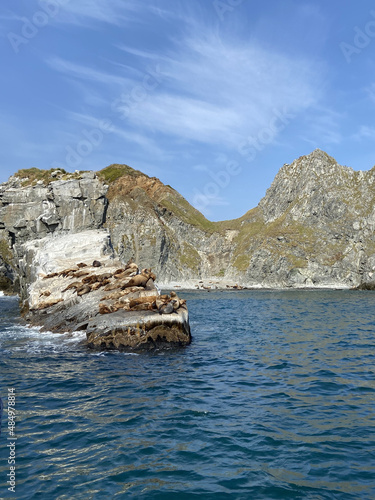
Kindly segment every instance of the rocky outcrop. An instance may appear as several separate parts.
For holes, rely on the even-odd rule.
[[[175,296],[160,295],[154,284],[155,276],[150,270],[145,269],[140,272],[135,262],[121,268],[121,263],[115,258],[110,241],[110,235],[105,230],[87,230],[79,233],[59,234],[23,243],[23,257],[19,263],[21,274],[20,281],[27,284],[22,305],[25,318],[30,324],[43,326],[43,329],[58,332],[87,331],[87,345],[92,348],[118,349],[133,348],[151,348],[162,345],[185,345],[191,342],[188,314],[185,301]]]
[[[205,289],[225,285],[253,287],[310,287],[351,288],[375,282],[375,168],[367,172],[357,172],[350,168],[342,166],[324,152],[317,150],[282,167],[260,204],[239,219],[215,223],[209,221],[172,188],[124,165],[112,165],[95,174],[91,172],[69,174],[65,172],[28,170],[17,174],[0,187],[0,269],[4,287],[19,286],[23,297],[28,295],[23,285],[29,280],[18,263],[24,259],[24,243],[54,235],[74,233],[98,229],[108,231],[116,258],[123,264],[133,257],[140,268],[151,267],[163,284],[167,285],[172,282],[189,285],[203,281]]]

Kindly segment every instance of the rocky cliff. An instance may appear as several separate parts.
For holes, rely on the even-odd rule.
[[[29,170],[21,171],[0,186],[0,286],[5,290],[17,289],[17,278],[20,283],[21,297],[26,294],[22,284],[28,282],[29,267],[24,264],[27,259],[26,242],[60,234],[76,233],[78,239],[82,231],[99,229],[108,232],[116,257],[125,262],[132,256],[140,267],[151,267],[163,283],[205,280],[218,284],[230,281],[244,286],[265,287],[355,287],[375,280],[375,233],[375,168],[366,172],[358,172],[340,165],[324,152],[317,150],[282,167],[259,205],[239,219],[215,223],[209,221],[172,188],[124,165],[112,165],[96,173]]]
[[[108,187],[98,180],[94,172],[83,172],[79,174],[70,174],[60,171],[41,171],[36,169],[22,170],[0,186],[0,268],[5,289],[9,290],[13,286],[16,290],[20,290],[22,299],[27,295],[26,286],[35,278],[27,273],[35,272],[32,266],[24,265],[28,258],[27,243],[57,234],[77,233],[90,229],[97,229],[102,227],[105,221],[108,201],[106,195]]]

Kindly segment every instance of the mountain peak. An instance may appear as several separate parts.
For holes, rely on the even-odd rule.
[[[343,204],[348,197],[354,196],[356,180],[360,173],[365,178],[364,173],[356,172],[351,168],[339,165],[335,159],[319,148],[310,153],[295,160],[290,164],[286,164],[279,170],[272,184],[259,204],[266,222],[271,222],[286,214],[293,208],[293,217],[305,218],[303,214],[320,213],[322,209],[318,209],[318,204],[322,208],[330,199],[332,203],[339,199]]]

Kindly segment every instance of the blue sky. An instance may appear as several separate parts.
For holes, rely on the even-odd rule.
[[[112,163],[125,163],[172,186],[211,220],[237,218],[258,203],[281,166],[317,148],[325,150],[342,164],[365,171],[375,165],[375,7],[372,1],[324,0],[269,0],[262,2],[245,0],[3,0],[0,16],[2,70],[0,77],[1,112],[0,119],[1,155],[1,183],[20,168],[38,167],[44,169],[60,166],[70,171],[88,169],[99,170]]]

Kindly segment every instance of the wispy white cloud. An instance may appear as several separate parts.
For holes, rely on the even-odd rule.
[[[0,36],[5,37],[6,37],[11,33],[14,28],[16,24],[15,22],[20,23],[22,23],[22,16],[19,15],[14,12],[7,10],[9,11],[3,11],[0,15]]]
[[[353,135],[353,139],[360,141],[361,140],[369,140],[367,139],[374,140],[375,138],[375,127],[365,126],[361,126],[359,130]]]
[[[63,23],[80,25],[89,28],[93,28],[92,22],[100,22],[120,26],[126,22],[134,21],[138,18],[134,14],[139,11],[140,7],[139,2],[132,0],[121,1],[121,0],[91,0],[68,0],[68,2],[64,3],[59,16],[58,21]]]
[[[343,139],[340,129],[340,124],[343,120],[344,117],[342,113],[337,112],[327,107],[323,107],[319,105],[311,107],[308,114],[305,118],[304,136],[301,138],[314,147],[314,148],[318,146],[323,147],[330,145],[340,144]]]
[[[121,50],[125,52],[142,58],[154,60],[160,60],[161,58],[160,54],[158,54],[151,52],[139,49],[122,44],[116,46]]]
[[[129,144],[135,145],[147,151],[148,155],[152,155],[152,157],[160,159],[165,157],[165,153],[158,145],[156,141],[144,134],[135,131],[124,124],[123,126],[119,126],[109,119],[110,126],[108,130],[109,134],[117,137]],[[87,127],[90,129],[100,128],[102,120],[94,116],[87,114],[66,110],[66,118],[71,122],[76,122],[84,128]],[[75,137],[75,143],[80,137]]]
[[[308,61],[291,59],[276,52],[272,52],[253,44],[238,44],[224,40],[207,31],[205,35],[197,34],[186,39],[163,61],[162,80],[160,87],[150,100],[138,106],[132,116],[135,125],[189,140],[234,146],[244,137],[255,133],[268,124],[276,109],[286,109],[295,113],[306,109],[319,100],[321,89],[321,81],[316,67]]]
[[[6,21],[4,22],[11,21],[19,21],[21,20],[21,16],[17,15],[15,12],[9,11],[8,12],[4,12],[0,14],[0,21]]]
[[[108,85],[112,85],[123,86],[130,82],[131,82],[125,75],[121,75],[95,69],[83,64],[74,63],[55,56],[47,59],[46,62],[51,68],[69,77],[73,77],[85,81],[89,81],[96,84],[98,83]]]
[[[195,153],[202,146],[232,154],[249,136],[256,136],[275,119],[275,112],[280,111],[299,117],[315,109],[314,118],[308,126],[316,137],[324,135],[326,140],[335,143],[341,140],[336,124],[338,117],[326,110],[319,115],[318,104],[324,92],[324,81],[325,69],[309,59],[290,57],[274,48],[268,48],[251,40],[238,40],[231,35],[219,36],[212,27],[195,24],[189,17],[179,40],[173,39],[167,49],[157,51],[137,45],[117,44],[119,58],[115,60],[115,51],[110,59],[96,59],[96,66],[76,60],[70,61],[54,56],[47,60],[49,67],[74,83],[87,104],[87,96],[92,96],[90,112],[80,106],[73,111],[65,110],[65,115],[68,123],[78,123],[83,127],[96,127],[99,118],[108,118],[112,121],[111,140],[123,141],[124,148],[140,162],[149,157],[156,159],[171,158],[182,147],[192,155],[191,161],[198,164]],[[157,85],[149,87],[144,93],[144,77],[158,67]],[[205,199],[205,213],[209,216],[209,207],[219,206],[227,202],[221,197]],[[119,7],[119,3],[114,0],[110,5]],[[97,19],[102,17],[98,9],[95,15]]]
[[[99,69],[53,57],[48,60],[49,66],[65,75],[86,83],[88,87],[100,84],[108,86],[108,100],[118,100],[120,91],[127,93],[142,83],[143,76],[147,73],[150,62],[161,61],[161,72],[159,85],[133,107],[127,120],[139,133],[150,134],[160,133],[184,142],[189,141],[234,148],[243,140],[269,124],[277,110],[283,109],[295,114],[303,111],[319,102],[322,90],[322,69],[309,60],[292,58],[249,41],[245,42],[218,36],[214,30],[194,24],[189,20],[187,32],[179,41],[175,41],[162,57],[151,51],[125,45],[119,46],[123,52],[136,56],[135,62],[117,62]],[[96,0],[92,15],[98,17],[105,16]],[[120,5],[120,1],[112,0],[109,11],[114,12]],[[72,9],[81,10],[89,4],[85,1]]]

